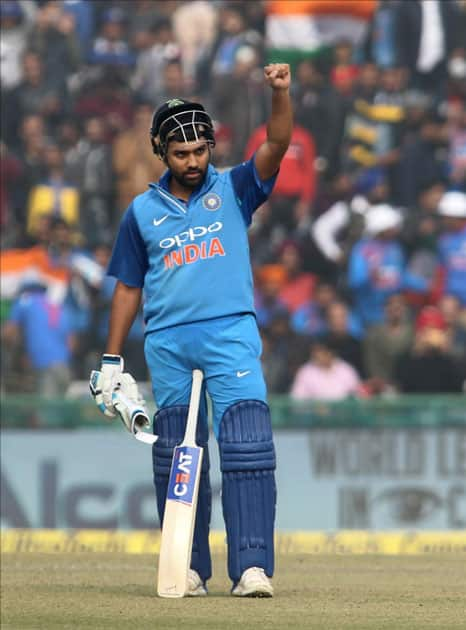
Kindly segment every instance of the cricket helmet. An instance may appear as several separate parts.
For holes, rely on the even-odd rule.
[[[176,98],[168,100],[159,107],[154,113],[150,130],[150,135],[154,153],[164,159],[166,155],[168,144],[171,140],[187,143],[194,143],[204,139],[211,147],[215,146],[214,127],[211,118],[202,105],[198,103]]]

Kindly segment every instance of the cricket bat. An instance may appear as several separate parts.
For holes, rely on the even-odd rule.
[[[196,431],[203,375],[202,371],[195,369],[192,374],[192,385],[186,429],[183,442],[174,449],[164,513],[159,560],[157,593],[160,597],[175,598],[185,596],[188,588],[188,572],[190,567],[195,520],[203,451],[196,443]]]

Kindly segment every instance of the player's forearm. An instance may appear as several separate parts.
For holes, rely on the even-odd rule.
[[[118,355],[122,353],[122,347],[140,306],[142,290],[139,288],[130,287],[120,282],[118,282],[115,288],[112,301],[110,317],[109,331],[106,349],[106,353]]]
[[[267,124],[267,143],[277,151],[284,154],[288,147],[291,139],[293,123],[293,118],[291,101],[288,88],[282,89],[276,89],[272,90],[272,105],[271,114]]]

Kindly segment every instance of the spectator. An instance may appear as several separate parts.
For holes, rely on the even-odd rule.
[[[450,100],[459,99],[464,102],[466,98],[466,51],[465,47],[460,45],[459,47],[453,50],[448,61],[448,78],[445,96]],[[466,23],[466,10],[463,3],[459,5],[460,11],[463,18],[462,23],[457,24],[459,34],[465,33]]]
[[[292,313],[311,300],[315,283],[315,276],[308,272],[302,271],[302,255],[298,243],[292,240],[286,240],[281,247],[279,261],[286,272],[286,279],[279,293],[279,298],[291,314]]]
[[[161,92],[159,96],[159,102],[164,102],[171,99],[182,98],[189,98],[190,96],[189,86],[185,79],[181,60],[175,58],[166,61],[162,71]]]
[[[264,377],[267,387],[267,391],[273,394],[285,394],[288,390],[282,385],[287,382],[288,372],[288,368],[287,359],[274,344],[270,334],[266,328],[261,328],[260,333],[262,345],[261,361]]]
[[[78,377],[83,375],[84,359],[91,322],[91,302],[92,296],[100,287],[103,280],[105,270],[95,261],[87,250],[76,246],[73,242],[74,234],[67,223],[59,218],[54,218],[51,223],[49,243],[46,251],[51,269],[61,269],[67,279],[67,284],[61,287],[57,287],[55,299],[61,303],[66,304],[70,311],[73,319],[73,325],[76,335],[75,360],[75,370]]]
[[[279,297],[280,292],[284,285],[286,280],[286,271],[282,265],[276,264],[268,264],[258,269],[256,273],[255,306],[257,320],[260,327],[268,326],[274,315],[288,309]]]
[[[446,330],[448,337],[448,343],[452,356],[454,356],[466,367],[466,307],[462,306],[458,298],[452,295],[445,294],[440,300],[438,304],[439,311],[442,315],[445,322]]]
[[[66,162],[67,155],[70,151],[76,148],[81,138],[82,132],[80,121],[79,121],[74,118],[70,117],[64,119],[59,126],[56,133],[57,140],[64,152]]]
[[[257,44],[260,38],[254,31],[248,31],[247,25],[241,5],[235,2],[229,2],[219,8],[217,38],[209,54],[200,64],[198,68],[198,75],[202,89],[204,83],[200,75],[204,74],[210,81],[210,86],[220,81],[228,81],[232,74],[234,69],[236,53],[243,46]]]
[[[160,3],[155,3],[151,0],[133,0],[131,3],[131,9],[128,14],[128,37],[133,43],[136,36],[141,32],[167,21],[167,19],[161,12]]]
[[[310,360],[298,369],[292,385],[290,395],[295,400],[341,400],[349,396],[356,395],[360,386],[360,380],[354,368],[337,356],[333,343],[325,337],[312,343]]]
[[[6,95],[5,102],[9,122],[7,139],[12,134],[13,145],[24,117],[31,114],[43,115],[47,127],[54,128],[60,120],[63,113],[63,104],[62,93],[53,80],[45,74],[42,59],[38,53],[28,50],[23,56],[23,80],[17,87]]]
[[[22,246],[26,245],[30,237],[26,236],[27,216],[27,209],[29,196],[31,189],[45,179],[46,174],[46,170],[44,162],[44,151],[47,140],[45,133],[45,129],[44,118],[39,115],[34,114],[25,116],[22,120],[18,139],[19,143],[15,152],[21,162],[22,177],[14,193],[17,200],[16,218],[18,225],[21,229],[20,240],[17,245]]]
[[[438,274],[438,279],[440,294],[449,294],[457,297],[463,306],[466,305],[466,194],[458,192],[447,192],[440,200],[438,212],[442,219],[445,232],[439,243],[440,268]]]
[[[405,121],[400,144],[400,160],[394,173],[393,184],[394,192],[393,196],[400,205],[412,208],[416,206],[421,191],[426,188],[427,182],[441,180],[443,173],[443,165],[438,155],[439,151],[446,142],[442,137],[442,128],[432,110],[433,105],[432,99],[428,94],[415,90],[408,90],[404,96],[405,114]]]
[[[428,250],[435,251],[437,246],[437,240],[441,221],[437,212],[440,200],[445,192],[445,184],[443,180],[437,178],[435,179],[426,179],[423,183],[420,189],[415,203],[410,208],[404,223],[402,237],[404,245],[409,255],[412,256],[419,250],[424,251]]]
[[[17,299],[12,306],[8,321],[3,326],[2,335],[4,342],[17,348],[23,339],[26,356],[26,366],[30,366],[36,380],[36,393],[45,397],[61,396],[68,386],[72,377],[70,365],[74,344],[74,334],[72,317],[67,306],[53,301],[43,285],[24,285]]]
[[[263,124],[265,119],[266,107],[265,89],[262,78],[262,70],[258,53],[253,47],[244,45],[238,48],[235,54],[232,72],[227,81],[217,81],[212,88],[212,105],[217,117],[222,119],[223,123],[229,126],[233,130],[231,159],[233,164],[242,160],[244,149],[249,138],[256,128]]]
[[[337,91],[344,97],[348,98],[352,95],[355,81],[359,73],[359,66],[353,62],[353,46],[350,40],[346,39],[342,39],[334,45],[334,64],[331,73],[331,82]]]
[[[305,59],[298,64],[292,94],[295,110],[296,123],[306,129],[311,135],[315,143],[316,154],[319,159],[319,170],[323,172],[326,179],[332,179],[338,171],[339,165],[339,150],[343,132],[344,116],[344,102],[330,82],[319,65],[311,59]]]
[[[365,55],[366,59],[374,63],[380,68],[391,67],[397,62],[397,55],[395,25],[396,19],[396,6],[399,0],[379,0],[369,30],[365,45]]]
[[[80,190],[80,230],[84,237],[88,247],[92,248],[98,243],[111,240],[112,234],[111,230],[112,222],[111,207],[113,184],[112,162],[111,149],[105,141],[106,130],[104,119],[97,117],[91,117],[84,123],[84,136],[74,149],[69,150],[66,156],[66,171],[67,179]]]
[[[312,299],[295,311],[292,316],[291,321],[291,326],[294,332],[298,334],[310,337],[322,335],[327,332],[327,312],[330,306],[336,300],[336,292],[334,286],[320,279],[314,288]]]
[[[364,229],[365,215],[371,205],[386,202],[389,192],[388,184],[383,170],[378,167],[361,171],[354,182],[353,188],[354,194],[347,200],[340,199],[323,212],[311,226],[310,230],[312,239],[310,246],[315,253],[313,263],[315,270],[335,282],[347,262],[349,254],[355,242],[361,238]]]
[[[466,99],[454,99],[449,102],[447,106],[447,118],[446,131],[448,147],[448,156],[447,160],[448,178],[452,187],[466,193]]]
[[[173,13],[173,26],[176,40],[183,51],[183,63],[184,73],[188,80],[194,82],[196,74],[196,69],[201,60],[208,59],[209,53],[212,49],[217,33],[218,12],[217,7],[207,0],[194,0],[188,3],[178,3]],[[200,70],[199,75],[203,84],[205,80]]]
[[[2,90],[8,91],[16,87],[22,81],[22,57],[26,48],[28,36],[34,22],[35,16],[37,9],[34,3],[30,2],[18,2],[15,0],[3,0],[0,4],[0,77]]]
[[[360,327],[345,302],[337,299],[329,305],[326,315],[326,327],[327,331],[326,335],[331,341],[338,356],[354,367],[359,376],[364,376],[361,341],[362,331]]]
[[[361,99],[368,102],[372,102],[374,98],[379,85],[380,75],[380,69],[373,61],[367,61],[360,66],[360,67],[358,76],[353,95],[354,99]]]
[[[66,83],[70,75],[77,71],[80,61],[80,45],[75,29],[75,19],[72,14],[63,10],[63,4],[54,0],[49,0],[41,5],[36,15],[35,26],[31,34],[31,40],[30,47],[39,54],[44,64],[44,74],[53,81],[64,99],[66,92]]]
[[[399,359],[395,371],[397,384],[402,393],[424,393],[429,394],[462,392],[465,379],[464,371],[456,359],[451,356],[444,318],[438,309],[434,307],[428,306],[421,310],[416,320],[416,328],[414,342],[411,351]]]
[[[309,220],[316,189],[315,154],[315,146],[311,135],[302,127],[295,125],[293,129],[290,145],[282,161],[281,166],[271,199],[269,199],[273,220],[284,225],[290,231],[294,230],[301,224],[307,224]],[[262,124],[252,135],[245,150],[245,159],[249,159],[266,139],[266,127]]]
[[[251,259],[254,269],[265,264],[270,264],[276,260],[276,251],[278,251],[286,238],[287,232],[283,226],[275,221],[272,213],[272,209],[268,200],[254,213],[251,226],[248,232],[248,236],[251,253]]]
[[[22,173],[22,164],[8,149],[5,144],[0,141],[0,214],[1,240],[3,246],[7,245],[12,246],[18,237],[17,210],[17,197],[14,193],[18,186]]]
[[[227,125],[218,123],[214,121],[215,129],[215,138],[216,142],[215,149],[212,156],[212,162],[217,170],[225,170],[233,165],[232,157],[233,149],[233,130]]]
[[[408,259],[407,269],[412,274],[424,278],[430,287],[434,288],[438,264],[438,241],[441,230],[441,221],[437,211],[439,201],[445,189],[444,182],[435,180],[426,182],[419,195],[417,206],[410,209],[404,224],[401,240]],[[418,307],[424,305],[430,299],[436,299],[429,295],[416,294],[412,292],[407,295],[410,305]]]
[[[402,94],[404,74],[400,68],[388,68],[381,71],[379,83],[357,95],[347,116],[343,149],[343,167],[351,172],[358,169],[376,166],[386,168],[391,178],[393,166],[399,161],[402,132],[402,125],[405,114]],[[363,70],[360,77],[364,77]]]
[[[411,346],[413,335],[413,330],[410,320],[406,301],[401,293],[396,293],[387,297],[384,307],[384,318],[382,322],[370,327],[363,341],[364,368],[370,383],[381,391],[394,385],[395,378],[395,367],[400,356],[408,352]]]
[[[107,135],[106,141],[111,143],[117,134],[128,128],[132,121],[133,107],[125,77],[118,67],[113,66],[106,68],[98,68],[96,72],[88,81],[84,83],[76,97],[74,107],[75,115],[81,118],[96,116],[106,120]]]
[[[146,102],[141,101],[135,105],[133,124],[118,134],[113,145],[113,167],[116,177],[117,215],[120,216],[134,197],[147,187],[148,183],[152,181],[157,181],[165,169],[164,163],[154,159],[152,147],[147,141],[148,130],[151,125],[153,107]]]
[[[94,3],[83,0],[62,0],[63,12],[73,17],[75,27],[75,31],[79,44],[80,59],[84,60],[88,58],[90,46],[94,35],[95,17],[95,8]]]
[[[359,318],[362,326],[366,327],[381,322],[383,318],[383,306],[388,296],[401,290],[408,289],[424,294],[428,288],[427,282],[423,278],[415,276],[407,271],[405,258],[398,240],[402,222],[402,214],[387,204],[373,205],[366,215],[366,236],[355,244],[350,256],[347,279],[348,287],[352,292],[355,313]]]
[[[166,64],[173,60],[179,60],[181,56],[181,50],[175,39],[170,20],[165,18],[159,18],[156,22],[149,21],[139,28],[133,36],[133,46],[138,53],[136,63],[135,71],[131,79],[131,86],[138,98],[152,103],[154,108],[158,102],[162,102],[165,89],[163,82],[163,75]]]
[[[289,313],[284,309],[278,309],[271,315],[267,327],[261,329],[261,334],[264,346],[261,360],[265,370],[265,377],[267,384],[271,387],[270,392],[276,394],[284,394],[288,393],[297,370],[306,360],[306,344],[303,344],[303,339],[291,330],[290,325]]]
[[[65,179],[64,160],[63,152],[57,144],[51,142],[45,148],[44,153],[45,179],[31,189],[28,206],[27,228],[30,235],[34,236],[37,232],[38,223],[41,216],[48,215],[61,218],[71,225],[77,226],[79,222],[79,190]]]
[[[102,17],[99,32],[93,43],[89,58],[89,62],[93,64],[114,65],[122,67],[130,67],[134,65],[135,61],[135,55],[131,50],[127,38],[127,15],[124,10],[117,6],[113,6],[104,11]]]
[[[395,32],[398,62],[409,70],[415,87],[433,92],[443,90],[446,78],[446,62],[451,50],[458,46],[457,39],[456,22],[458,11],[454,2],[445,2],[438,0],[410,0],[410,2],[398,2],[396,10]]]

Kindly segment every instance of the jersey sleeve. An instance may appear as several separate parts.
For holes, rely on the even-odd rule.
[[[254,157],[231,169],[230,174],[236,198],[240,206],[245,223],[249,226],[254,212],[270,195],[274,186],[278,172],[270,178],[264,181],[261,180],[255,168]]]
[[[146,247],[139,230],[132,204],[123,216],[108,268],[107,274],[115,277],[127,286],[143,288],[144,283],[144,278],[148,268],[148,260]]]

